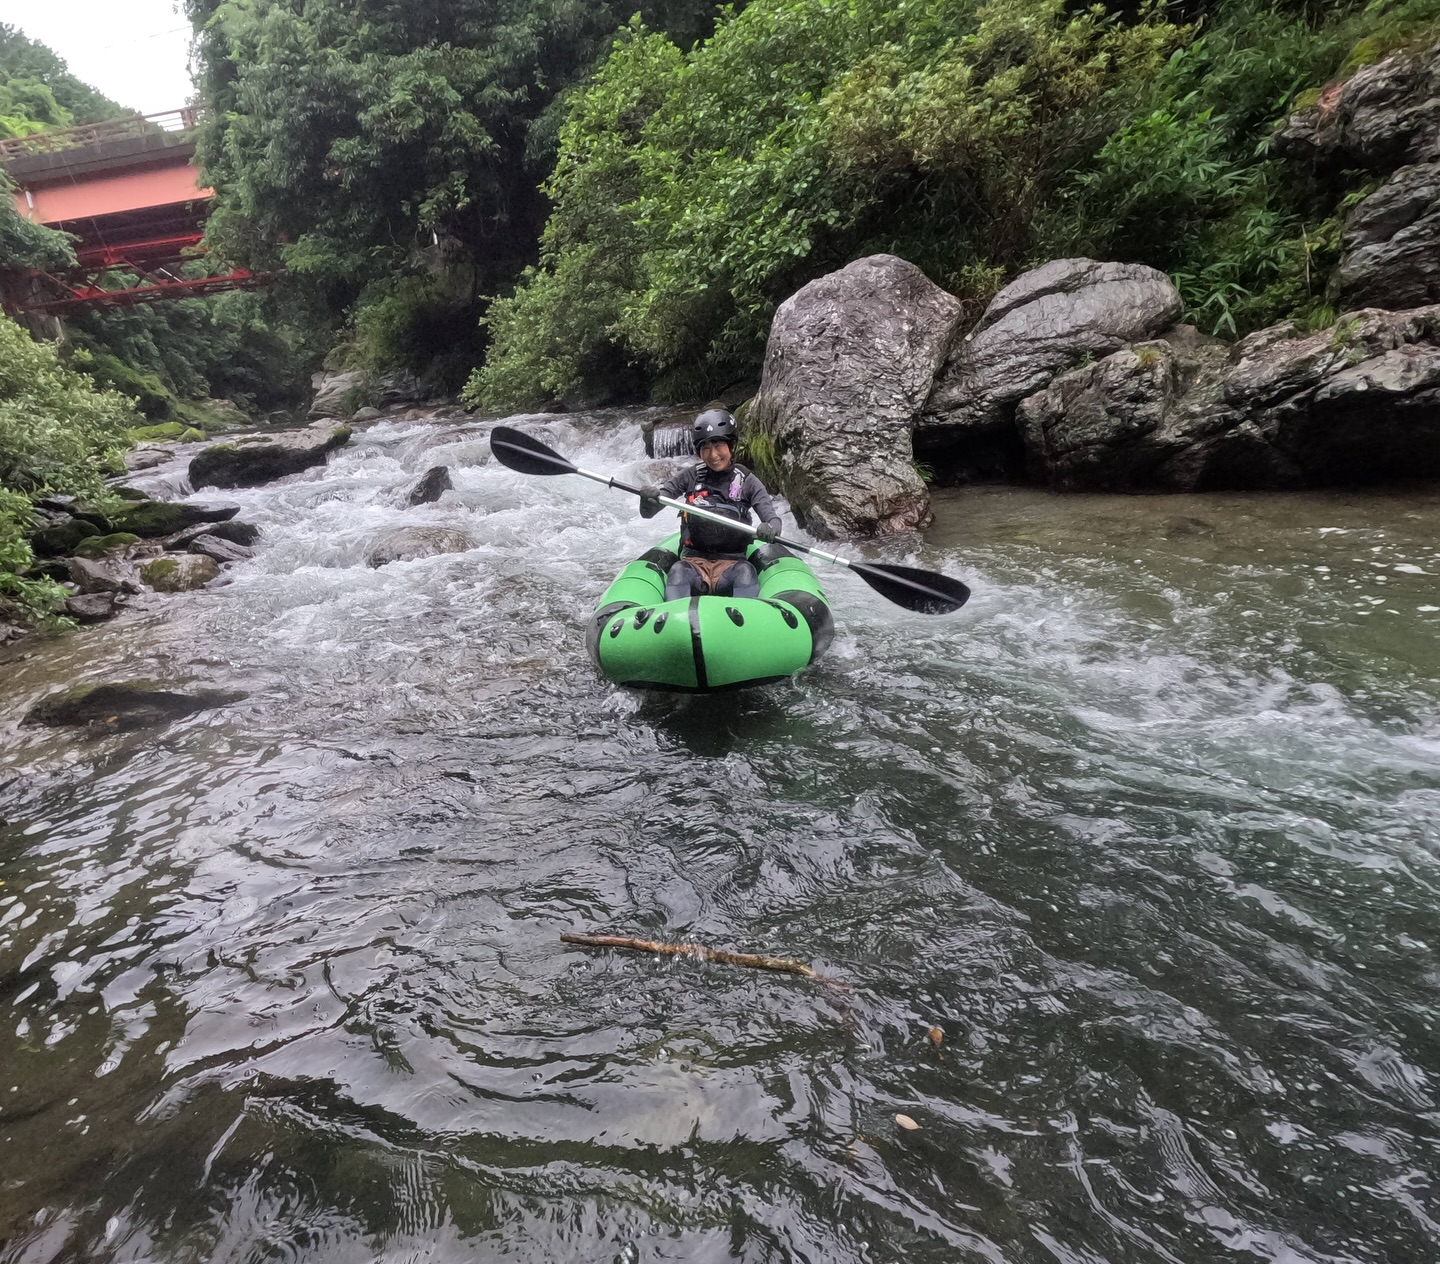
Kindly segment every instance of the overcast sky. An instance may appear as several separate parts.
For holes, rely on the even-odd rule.
[[[47,45],[68,63],[70,72],[121,104],[147,114],[181,108],[193,92],[188,71],[190,29],[183,15],[176,11],[176,0],[0,0],[0,23],[17,27],[32,39]]]

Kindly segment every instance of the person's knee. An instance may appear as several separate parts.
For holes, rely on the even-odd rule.
[[[665,590],[665,600],[670,601],[697,595],[703,588],[703,582],[698,572],[684,560],[678,560],[669,569],[666,575]]]
[[[730,595],[749,598],[758,597],[759,593],[758,575],[753,565],[747,561],[741,561],[732,566],[725,577],[726,592]]]

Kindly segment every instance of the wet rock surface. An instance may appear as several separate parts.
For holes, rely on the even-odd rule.
[[[64,614],[83,625],[105,622],[119,614],[124,605],[118,593],[110,592],[74,594],[65,601]]]
[[[432,467],[423,475],[411,489],[406,497],[407,505],[414,506],[436,502],[446,490],[450,490],[453,486],[448,467],[441,465]]]
[[[348,426],[327,426],[244,436],[227,443],[205,448],[191,461],[189,469],[190,484],[196,489],[208,486],[226,488],[254,486],[293,474],[323,463],[332,451],[348,442],[352,434]]]
[[[1440,159],[1440,45],[1426,50],[1402,51],[1359,70],[1343,82],[1326,87],[1315,103],[1294,112],[1272,139],[1270,149],[1276,156],[1322,169],[1357,168],[1384,173],[1406,164]]]
[[[177,593],[197,589],[217,578],[220,572],[220,565],[213,557],[197,553],[170,554],[142,563],[139,568],[140,577],[146,585],[158,592]]]
[[[1417,307],[1440,301],[1440,161],[1402,167],[1383,186],[1356,207],[1346,222],[1343,242],[1344,254],[1334,274],[1333,289],[1346,306],[1382,306],[1396,310]]]
[[[68,563],[69,577],[79,593],[116,592],[136,593],[140,591],[139,586],[132,577],[133,568],[122,562],[92,560],[80,557],[72,557]]]
[[[1012,430],[1018,401],[1046,386],[1056,374],[1085,359],[1110,354],[1126,344],[1155,337],[1177,323],[1184,306],[1175,285],[1162,273],[1145,265],[1099,262],[1087,259],[1062,259],[1025,273],[997,294],[975,327],[955,344],[940,371],[918,422],[918,430],[940,432],[948,440],[975,440]]]
[[[1263,330],[1230,348],[1145,343],[1063,376],[1021,405],[1020,416],[1032,473],[1057,489],[1210,491],[1229,488],[1295,488],[1372,483],[1440,474],[1440,306],[1404,312],[1367,310],[1347,315],[1331,328],[1306,335],[1290,324]]]
[[[160,538],[199,524],[224,522],[236,516],[239,511],[237,506],[225,506],[173,501],[148,501],[135,504],[115,518],[115,529],[146,538]]]
[[[785,489],[798,520],[817,536],[882,535],[917,528],[929,519],[929,496],[915,469],[910,434],[961,313],[959,301],[931,282],[917,267],[893,256],[876,254],[808,284],[780,306],[774,318],[759,391],[749,407],[745,425],[773,439]]]
[[[408,561],[448,553],[464,552],[476,546],[474,539],[466,533],[454,528],[426,525],[417,525],[393,528],[379,534],[366,553],[367,564],[374,569],[399,561]]]
[[[190,553],[208,557],[218,563],[222,564],[249,559],[254,555],[253,549],[212,534],[203,534],[188,542],[187,548]]]

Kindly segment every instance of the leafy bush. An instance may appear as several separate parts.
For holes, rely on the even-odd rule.
[[[1351,0],[1328,4],[1225,0],[1080,6],[1056,0],[756,0],[688,52],[633,22],[589,85],[569,97],[539,264],[489,310],[490,351],[467,396],[494,408],[603,391],[607,373],[641,370],[659,395],[700,397],[757,370],[774,306],[803,283],[864,254],[887,250],[912,260],[976,312],[1009,275],[1048,258],[1078,254],[1148,263],[1175,274],[1193,320],[1231,335],[1286,316],[1308,321],[1323,315],[1326,275],[1336,259],[1343,199],[1357,192],[1354,176],[1329,183],[1267,157],[1270,131],[1309,91],[1384,51],[1433,39],[1440,30],[1440,0]],[[1202,22],[1184,27],[1166,15],[1182,9]]]
[[[90,379],[63,364],[53,346],[35,342],[9,318],[0,317],[0,486],[13,492],[40,493],[54,488],[99,494],[103,488],[102,471],[128,446],[124,433],[140,421],[130,401],[112,390],[98,390]]]
[[[993,290],[995,270],[1025,256],[1034,209],[1066,171],[1114,127],[1184,32],[1148,9],[1128,23],[1093,10],[1070,15],[1059,0],[854,0],[756,0],[688,54],[632,22],[591,84],[574,96],[548,192],[556,205],[543,237],[542,262],[489,315],[493,341],[486,365],[471,383],[470,398],[496,407],[532,401],[537,389],[560,394],[598,388],[600,366],[638,364],[671,396],[708,394],[757,367],[776,303],[803,282],[870,250],[909,240],[931,271]]]
[[[53,607],[57,590],[53,584],[21,579],[16,573],[32,561],[24,532],[29,523],[31,498],[49,491],[66,491],[104,499],[103,473],[118,468],[118,456],[129,444],[125,432],[140,420],[129,400],[113,391],[97,390],[91,380],[63,364],[53,346],[35,342],[10,319],[0,316],[0,590],[42,614]]]

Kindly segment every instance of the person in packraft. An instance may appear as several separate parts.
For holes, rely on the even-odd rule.
[[[773,543],[781,531],[781,519],[765,486],[753,473],[733,461],[737,430],[734,417],[725,409],[713,408],[700,413],[693,424],[694,444],[701,461],[676,473],[662,485],[645,487],[639,507],[643,518],[654,517],[663,507],[657,497],[679,500],[739,522],[750,523],[753,515],[760,520],[754,538],[763,544]],[[757,571],[746,558],[750,535],[681,511],[681,555],[666,575],[665,600],[707,594],[755,597],[760,592]]]

